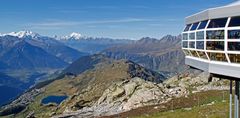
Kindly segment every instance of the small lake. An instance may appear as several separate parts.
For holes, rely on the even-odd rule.
[[[42,99],[41,103],[43,104],[56,103],[58,105],[64,100],[68,98],[68,96],[49,96],[45,97],[44,99]]]

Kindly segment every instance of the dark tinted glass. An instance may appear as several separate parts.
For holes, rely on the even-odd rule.
[[[238,54],[229,54],[229,58],[232,63],[240,63],[240,55]]]
[[[189,30],[191,26],[191,24],[190,24],[186,26],[184,30],[185,31],[189,31]]]
[[[190,52],[187,50],[183,50],[183,52],[184,52],[186,56],[191,56]]]
[[[229,22],[229,27],[240,26],[240,17],[232,17],[230,23]]]
[[[231,51],[240,51],[240,42],[228,42],[228,50]]]
[[[190,33],[189,36],[189,40],[195,40],[195,33]]]
[[[212,19],[209,24],[208,27],[209,28],[218,28],[225,27],[227,20],[227,18],[222,18],[220,19]]]
[[[224,51],[224,41],[207,41],[207,50],[217,50]]]
[[[189,42],[189,48],[195,48],[195,42],[193,41],[191,42]]]
[[[188,34],[186,33],[184,34],[183,35],[183,39],[181,40],[188,40]]]
[[[192,55],[192,56],[197,57],[199,57],[196,51],[190,50],[190,51]]]
[[[197,51],[200,57],[204,59],[208,59],[205,53],[206,52]]]
[[[227,62],[227,59],[224,53],[218,53],[208,52],[209,57],[211,60],[218,61],[223,61]]]
[[[211,31],[207,31],[206,35],[206,39],[224,39],[224,30],[215,30]]]
[[[188,42],[187,41],[183,41],[182,44],[183,49],[184,48],[188,48]]]
[[[197,49],[204,49],[204,41],[197,41],[196,44],[197,42],[196,46],[197,44]]]
[[[192,31],[197,29],[199,23],[194,23],[191,28],[190,30]]]
[[[199,31],[201,32],[197,32],[197,40],[204,40],[204,31]]]
[[[228,39],[240,39],[240,30],[229,30],[228,33]]]
[[[202,21],[199,26],[198,29],[205,29],[206,26],[208,22],[208,20],[204,21]]]

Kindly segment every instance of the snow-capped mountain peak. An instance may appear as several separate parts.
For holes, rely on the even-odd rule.
[[[73,38],[78,39],[82,38],[82,35],[79,33],[74,32],[70,34],[70,37]]]
[[[1,36],[14,36],[20,38],[24,38],[28,37],[35,38],[41,36],[37,33],[35,33],[31,31],[21,31],[17,32],[13,32],[5,34],[0,35]]]
[[[68,36],[65,36],[60,39],[69,40],[79,40],[84,38],[84,36],[83,35],[79,33],[74,32],[72,33]]]

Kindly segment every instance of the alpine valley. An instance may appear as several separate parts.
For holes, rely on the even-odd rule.
[[[19,32],[13,32],[5,34],[1,34],[0,37],[0,89],[1,87],[0,95],[4,95],[4,98],[1,97],[0,102],[0,106],[10,101],[25,91],[36,83],[53,78],[57,77],[61,71],[79,58],[91,54],[88,52],[92,52],[94,47],[102,47],[94,49],[94,51],[100,51],[105,49],[112,45],[130,43],[130,40],[124,40],[123,43],[119,40],[109,39],[99,39],[96,43],[103,41],[106,43],[99,44],[105,46],[99,46],[95,44],[92,48],[91,45],[93,40],[95,43],[95,39],[91,38],[89,40],[85,40],[84,47],[78,47],[80,48],[84,48],[83,52],[79,50],[71,48],[75,46],[67,45],[70,43],[50,37],[46,36],[42,36],[36,33],[29,31],[21,31]],[[71,41],[78,41],[78,37],[71,37]],[[91,47],[86,47],[86,45]]]
[[[101,118],[128,117],[146,117],[150,115],[160,117],[157,113],[166,111],[167,116],[169,110],[187,108],[201,109],[200,104],[204,105],[210,103],[212,99],[218,100],[222,97],[221,92],[225,92],[227,82],[216,78],[210,80],[210,74],[192,69],[184,65],[184,54],[181,49],[181,37],[168,35],[159,39],[147,37],[137,40],[122,39],[100,38],[87,37],[77,33],[73,33],[68,36],[62,37],[53,37],[42,36],[36,33],[29,31],[22,31],[5,34],[1,34],[0,39],[0,94],[4,95],[0,100],[0,117],[13,118],[46,118],[50,117],[57,118],[90,118],[97,117]],[[222,102],[215,101],[217,105],[222,105]],[[199,96],[203,99],[195,99],[195,96]],[[176,102],[176,105],[170,105]]]

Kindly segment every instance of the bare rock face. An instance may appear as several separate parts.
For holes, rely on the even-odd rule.
[[[162,84],[157,84],[143,80],[143,79],[137,77],[129,80],[124,80],[117,82],[106,89],[102,95],[94,105],[90,107],[86,107],[80,110],[73,112],[66,113],[60,116],[55,116],[58,117],[74,116],[81,117],[87,117],[111,115],[131,110],[136,108],[145,106],[149,105],[153,105],[165,102],[167,98],[166,93],[165,95],[160,85]]]
[[[102,97],[98,100],[97,105],[98,106],[103,106],[103,108],[102,109],[108,110],[106,112],[112,110],[106,109],[104,107],[104,106],[110,108],[116,108],[120,111],[125,111],[140,107],[147,105],[155,104],[160,103],[162,102],[162,98],[164,98],[163,93],[163,92],[159,86],[153,83],[149,82],[147,82],[139,78],[133,78],[133,79],[125,81],[115,84],[111,86],[103,93]]]
[[[113,83],[108,87],[107,87],[101,95],[98,100],[91,105],[75,111],[71,110],[65,112],[59,116],[55,116],[53,118],[66,117],[89,118],[103,116],[109,116],[127,111],[141,107],[169,102],[171,99],[180,97],[187,96],[191,93],[198,92],[206,90],[222,90],[226,89],[224,85],[224,81],[219,81],[209,82],[208,80],[209,74],[207,73],[194,71],[190,71],[185,74],[178,75],[158,84],[147,81],[137,77],[131,79],[127,79],[116,81],[118,82]]]

